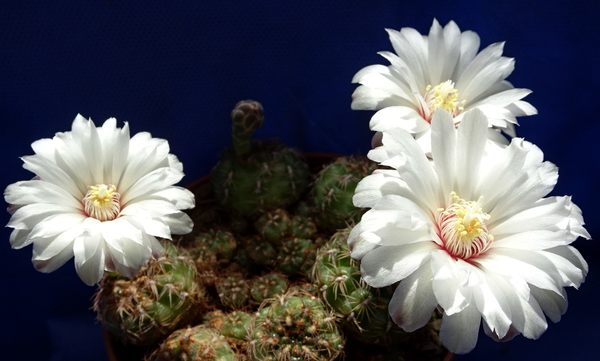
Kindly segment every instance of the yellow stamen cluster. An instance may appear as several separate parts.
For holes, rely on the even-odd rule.
[[[466,100],[459,101],[459,97],[458,90],[454,88],[455,85],[453,81],[448,80],[433,87],[430,84],[426,89],[425,100],[429,107],[431,117],[432,117],[436,109],[441,108],[449,112],[453,116],[460,114],[464,109],[463,105],[465,104]]]
[[[106,221],[115,219],[118,215],[120,211],[120,194],[116,192],[116,186],[112,185],[99,184],[99,185],[88,187],[88,191],[83,199],[83,203],[85,211],[89,217],[93,217],[101,221]]]
[[[471,201],[466,201],[457,196],[456,192],[452,192],[451,196],[454,201],[448,208],[440,210],[438,217],[438,224],[441,238],[447,251],[454,256],[464,259],[467,259],[478,255],[488,250],[493,240],[493,236],[489,234],[485,222],[491,217],[482,211],[480,204],[481,198],[477,202]]]

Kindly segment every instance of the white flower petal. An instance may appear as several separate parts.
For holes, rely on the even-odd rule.
[[[481,161],[485,153],[484,150],[486,142],[487,129],[485,117],[481,111],[474,109],[465,114],[461,123],[458,129],[457,139],[456,160],[456,186],[454,190],[463,198],[476,200],[473,194],[478,181],[481,165]]]
[[[411,332],[424,326],[430,319],[434,311],[437,306],[437,302],[433,293],[431,280],[433,276],[430,267],[425,264],[399,283],[394,293],[389,305],[389,311],[393,321],[407,332]]]
[[[183,178],[184,174],[177,170],[170,168],[164,167],[162,168],[156,169],[144,175],[135,182],[128,190],[122,191],[121,196],[122,201],[125,206],[129,204],[137,201],[137,198],[141,198],[170,186],[178,182]]]
[[[58,253],[51,258],[46,260],[42,260],[36,259],[35,253],[32,261],[35,269],[40,272],[49,273],[54,271],[62,266],[74,256],[72,244],[64,248]]]
[[[507,277],[516,278],[520,278],[532,285],[561,294],[562,290],[562,280],[555,267],[549,260],[532,251],[522,250],[517,250],[497,247],[489,250],[484,257],[478,261],[489,270],[500,274],[504,273]]]
[[[440,340],[445,347],[450,351],[456,354],[464,354],[470,352],[475,346],[477,342],[479,329],[481,320],[481,315],[473,303],[460,312],[452,315],[444,314],[439,334]]]
[[[429,128],[429,124],[422,118],[420,116],[415,109],[404,106],[391,106],[382,109],[375,113],[370,122],[370,129],[376,131],[384,131],[396,127],[400,127],[411,133],[418,133],[426,130]]]
[[[29,236],[33,239],[48,237],[53,237],[71,228],[77,227],[83,222],[86,217],[80,213],[57,213],[47,217],[34,226]]]
[[[470,274],[469,266],[464,264],[464,261],[455,262],[447,253],[443,252],[432,252],[432,260],[431,265],[434,276],[433,281],[433,289],[437,302],[444,310],[446,314],[450,315],[461,312],[471,303],[471,291],[465,288]]]
[[[512,315],[510,305],[505,294],[505,288],[496,282],[492,277],[488,277],[486,274],[479,271],[475,268],[484,282],[473,288],[473,299],[477,307],[490,330],[500,339],[504,338],[509,331],[512,321]]]
[[[567,305],[567,296],[565,291],[562,289],[560,294],[533,286],[531,288],[531,294],[546,315],[555,323],[560,321],[562,314],[566,313]]]
[[[72,248],[75,239],[84,233],[83,222],[78,223],[80,224],[73,225],[61,233],[49,238],[40,238],[36,239],[33,249],[33,255],[32,259],[35,261],[47,261],[57,256],[68,248]],[[70,251],[71,256],[69,258],[73,255]]]
[[[31,180],[29,181],[20,181],[12,184],[7,187],[4,193],[5,201],[10,204],[17,205],[23,205],[35,203],[61,204],[66,206],[70,206],[76,209],[82,209],[81,202],[73,197],[72,195],[59,186],[51,183],[39,180]]]
[[[453,191],[456,178],[456,158],[457,144],[456,133],[454,130],[454,123],[449,113],[443,110],[435,112],[432,120],[431,135],[431,145],[432,155],[434,159],[435,169],[439,177],[442,194],[447,196]]]
[[[415,201],[426,205],[431,209],[437,209],[442,203],[439,188],[438,177],[429,161],[420,148],[414,141],[410,134],[399,128],[395,128],[383,133],[383,146],[370,151],[367,156],[374,161],[380,161],[382,165],[386,165],[398,169],[400,176],[410,188],[416,197]],[[381,161],[382,157],[387,157],[387,160]]]
[[[410,196],[412,193],[403,180],[399,176],[397,172],[392,170],[387,170],[377,169],[371,174],[362,179],[357,185],[353,199],[353,203],[356,207],[363,208],[372,207],[384,196],[388,194],[394,194],[402,196],[405,194]]]
[[[32,156],[27,156],[21,157],[24,163],[23,167],[28,170],[36,174],[41,180],[49,182],[66,190],[67,192],[75,197],[83,196],[78,186],[68,174],[54,163],[40,156],[34,155]]]
[[[99,282],[105,269],[105,247],[102,236],[100,232],[100,222],[91,218],[87,218],[83,225],[85,232],[74,240],[73,250],[75,261],[75,265],[77,273],[82,280],[88,285],[93,285]]]
[[[431,251],[438,247],[432,242],[420,242],[394,247],[379,247],[366,254],[362,259],[361,264],[361,272],[363,276],[363,280],[372,287],[384,287],[402,280],[410,275],[424,263],[428,260]]]

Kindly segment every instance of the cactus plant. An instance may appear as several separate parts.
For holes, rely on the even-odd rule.
[[[319,172],[311,190],[311,202],[314,208],[314,215],[317,225],[324,230],[331,232],[345,228],[349,225],[356,223],[360,218],[364,211],[354,206],[352,202],[352,198],[358,182],[366,176],[372,173],[376,168],[376,164],[365,157],[343,156],[337,159],[332,163],[328,165]]]
[[[393,291],[389,288],[374,289],[362,281],[358,262],[351,258],[347,242],[350,228],[336,232],[332,237],[329,242],[319,249],[311,275],[313,281],[319,285],[324,300],[342,320],[342,324],[348,333],[355,339],[364,343],[376,343],[381,344],[402,342],[408,339],[408,334],[395,325],[389,317],[388,305]]]
[[[226,339],[216,330],[203,325],[199,325],[194,327],[190,327],[173,332],[164,342],[148,359],[148,361],[236,361],[236,356]]]
[[[317,298],[301,292],[289,292],[264,302],[254,320],[249,336],[248,349],[248,355],[251,361],[280,360],[288,360],[309,361],[318,360],[329,361],[334,360],[340,355],[343,348],[343,339],[339,332],[333,316],[327,312],[321,301]]]
[[[254,225],[255,230],[261,235],[264,240],[276,246],[281,244],[284,238],[289,235],[292,223],[290,215],[285,209],[278,208],[271,211],[266,212],[258,218]]]
[[[216,198],[223,206],[235,210],[245,216],[253,216],[264,210],[275,208],[283,208],[299,200],[307,188],[310,181],[310,175],[308,167],[300,153],[277,142],[257,141],[251,144],[250,140],[252,132],[262,125],[264,119],[261,104],[255,101],[247,100],[238,103],[232,112],[232,119],[233,123],[232,136],[234,147],[225,151],[212,173],[212,181]]]
[[[276,264],[278,269],[282,272],[290,276],[297,275],[307,275],[313,266],[316,254],[316,247],[312,240],[308,239],[294,238],[288,240],[283,243],[278,252]]]
[[[150,345],[159,341],[165,336],[187,323],[192,322],[203,308],[204,290],[196,281],[196,270],[193,262],[180,250],[170,242],[163,242],[164,254],[158,259],[150,261],[147,267],[143,268],[137,276],[131,279],[118,275],[105,275],[101,282],[95,295],[94,306],[98,318],[107,329],[124,343],[138,345]]]
[[[261,276],[257,276],[256,278],[252,280],[251,293],[253,299],[256,303],[260,304],[265,300],[273,297],[286,291],[288,285],[285,276],[281,274],[275,272],[271,272]]]
[[[241,309],[246,305],[250,298],[250,288],[244,276],[237,274],[229,274],[228,276],[218,279],[215,285],[221,303],[225,306],[236,310]]]

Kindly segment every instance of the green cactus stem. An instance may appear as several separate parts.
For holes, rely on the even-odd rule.
[[[257,266],[264,267],[273,267],[277,258],[278,254],[277,250],[274,246],[269,243],[264,241],[260,236],[256,235],[245,239],[245,245],[246,257],[251,263]]]
[[[312,361],[316,360],[329,361],[334,360],[340,355],[343,348],[343,339],[339,332],[333,316],[327,312],[319,299],[303,293],[288,293],[264,302],[256,315],[249,334],[248,355],[251,361],[282,360]]]
[[[229,276],[218,279],[215,285],[219,298],[224,306],[237,310],[242,309],[248,302],[250,298],[250,287],[244,276],[239,275],[229,275]]]
[[[211,180],[214,187],[215,198],[222,206],[234,210],[244,216],[255,216],[263,211],[275,208],[284,208],[298,201],[304,194],[308,188],[310,180],[310,174],[308,166],[300,153],[277,142],[258,141],[250,142],[249,138],[233,136],[234,149],[229,149],[224,151],[219,162],[213,170]],[[247,123],[256,124],[259,117],[255,114],[256,105],[248,106],[239,106],[234,109],[234,130],[238,120],[243,124]],[[249,130],[243,134],[252,134]]]
[[[300,238],[311,238],[315,236],[318,231],[317,227],[315,223],[310,216],[303,215],[297,214],[292,217],[290,226],[289,230],[291,237]]]
[[[272,298],[279,294],[283,294],[286,290],[288,286],[287,284],[286,277],[276,272],[272,272],[261,276],[258,276],[252,280],[251,293],[252,297],[255,302],[259,304],[268,298]]]
[[[201,325],[178,330],[172,333],[156,351],[151,354],[148,361],[237,361],[236,356],[226,339],[217,330]]]
[[[299,275],[308,275],[314,263],[316,254],[316,247],[312,240],[308,239],[294,238],[284,242],[278,252],[276,264],[278,269],[282,272],[290,276]]]
[[[260,216],[254,225],[255,230],[261,235],[263,239],[275,246],[280,245],[285,237],[289,235],[289,231],[291,226],[291,218],[289,213],[284,209],[279,208],[267,212]]]
[[[354,206],[352,200],[358,182],[371,173],[376,169],[376,164],[364,157],[342,156],[319,172],[311,190],[311,202],[314,208],[314,217],[317,224],[320,228],[326,231],[334,232],[357,222],[365,211]]]
[[[196,281],[196,270],[192,261],[170,242],[163,242],[164,254],[159,259],[150,261],[147,267],[144,267],[136,277],[131,279],[121,276],[105,275],[101,282],[95,295],[94,306],[98,318],[104,326],[109,331],[124,343],[142,346],[152,345],[160,341],[164,337],[183,325],[194,320],[204,307],[205,291]]]
[[[388,305],[393,293],[391,287],[381,288],[372,288],[362,281],[359,263],[350,257],[350,251],[347,244],[347,239],[350,232],[349,228],[338,232],[332,236],[329,242],[319,249],[311,275],[312,280],[319,285],[324,300],[340,318],[342,324],[350,336],[363,343],[389,344],[402,342],[407,340],[409,335],[392,322],[389,316]]]

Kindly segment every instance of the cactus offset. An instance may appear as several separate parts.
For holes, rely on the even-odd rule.
[[[324,300],[342,320],[342,324],[350,335],[357,340],[366,343],[377,343],[381,344],[402,342],[408,339],[408,334],[393,323],[389,316],[388,305],[393,292],[389,287],[377,289],[369,286],[362,280],[358,262],[351,258],[347,242],[350,229],[345,229],[334,234],[328,243],[319,249],[311,275],[314,282],[320,286]]]
[[[308,239],[294,238],[284,242],[278,252],[276,264],[278,269],[282,272],[290,276],[299,275],[305,275],[309,274],[315,260],[316,252],[316,248],[312,240]]]
[[[314,217],[318,226],[324,230],[332,232],[346,227],[357,222],[365,211],[358,208],[353,205],[352,198],[358,182],[371,173],[376,169],[376,164],[364,157],[343,156],[327,166],[319,172],[311,190],[311,201],[314,208]]]
[[[95,296],[94,307],[98,318],[109,331],[125,343],[137,345],[150,345],[159,341],[165,336],[186,323],[195,320],[197,312],[203,310],[204,290],[196,282],[196,270],[192,261],[187,257],[170,242],[164,242],[164,254],[159,259],[150,261],[147,267],[143,268],[137,276],[131,279],[121,276],[106,275],[101,282]]]
[[[222,304],[227,307],[238,310],[243,308],[248,302],[250,298],[250,288],[245,278],[240,275],[229,275],[229,276],[221,278],[216,281],[215,286]]]
[[[232,125],[232,139],[235,152],[238,156],[244,155],[250,151],[251,147],[250,143],[252,134],[259,128],[261,127],[264,121],[264,111],[262,105],[258,102],[250,100],[245,100],[237,103],[231,113]]]
[[[260,276],[258,276],[252,280],[251,293],[252,297],[255,302],[259,304],[268,298],[272,298],[279,294],[285,292],[288,286],[285,276],[275,272],[273,272]]]
[[[291,221],[289,213],[284,209],[279,208],[265,213],[255,222],[254,227],[257,232],[261,235],[264,240],[276,246],[281,244],[284,238],[290,233]]]
[[[317,360],[328,361],[335,360],[341,353],[343,346],[343,339],[334,321],[334,317],[327,312],[319,299],[300,292],[290,292],[264,302],[255,318],[249,335],[248,350],[248,355],[251,361],[278,360],[285,360],[312,361]]]
[[[149,357],[148,361],[236,361],[236,356],[228,342],[225,339],[217,330],[201,325],[178,330],[171,334],[157,350]]]

